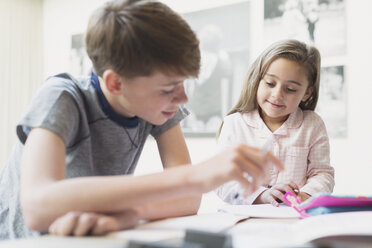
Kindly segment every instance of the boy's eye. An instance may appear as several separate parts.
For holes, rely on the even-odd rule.
[[[162,90],[162,94],[166,95],[171,94],[175,91],[173,89],[171,90]]]

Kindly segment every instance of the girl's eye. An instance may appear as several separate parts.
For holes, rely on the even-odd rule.
[[[270,87],[274,87],[275,85],[275,83],[270,82],[266,81],[266,84]]]
[[[297,90],[296,89],[288,88],[287,87],[287,91],[291,93],[297,92]]]

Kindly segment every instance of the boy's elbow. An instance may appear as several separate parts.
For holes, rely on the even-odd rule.
[[[27,227],[32,230],[37,231],[46,231],[49,225],[45,223],[47,223],[45,214],[42,207],[41,206],[42,204],[37,203],[38,201],[33,197],[26,197],[21,195],[20,200],[20,204],[22,212],[23,218]]]
[[[201,201],[201,196],[197,196],[199,197],[193,197],[189,202],[189,206],[187,215],[193,215],[197,214],[198,211],[200,207]]]
[[[26,225],[30,230],[39,231],[39,232],[44,231],[47,229],[43,224],[42,226],[42,220],[36,216],[32,214],[23,214],[24,220]]]

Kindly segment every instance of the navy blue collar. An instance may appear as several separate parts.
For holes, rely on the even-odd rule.
[[[91,77],[91,81],[98,95],[99,100],[101,107],[104,112],[108,117],[110,119],[115,122],[121,126],[128,128],[132,128],[137,126],[139,122],[139,118],[137,117],[130,118],[126,118],[118,114],[112,109],[104,95],[100,86],[98,76],[92,72]]]

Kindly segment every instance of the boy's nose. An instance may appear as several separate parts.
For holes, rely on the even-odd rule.
[[[172,101],[173,102],[177,104],[184,104],[188,102],[188,98],[186,94],[183,86],[179,88],[174,97]]]

